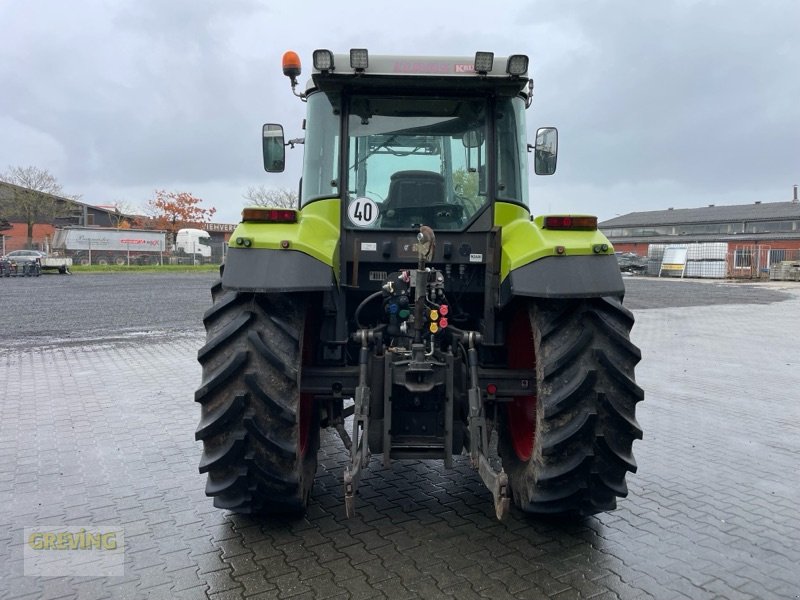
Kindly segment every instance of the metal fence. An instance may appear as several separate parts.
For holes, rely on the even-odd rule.
[[[647,264],[647,275],[658,277],[678,277],[789,280],[800,281],[800,250],[782,248],[759,244],[733,246],[723,242],[713,243],[683,244],[651,244],[648,251]]]
[[[28,249],[42,251],[53,257],[60,258],[67,257],[73,259],[73,265],[111,265],[126,266],[155,265],[187,265],[220,264],[224,262],[227,251],[227,243],[219,241],[190,248],[188,252],[171,250],[144,250],[135,246],[119,251],[89,248],[85,250],[69,251],[60,251],[50,247],[51,240],[47,238],[34,238],[29,248],[26,240],[3,236],[0,242],[0,257],[15,250]]]
[[[194,244],[185,251],[168,252],[163,264],[220,264],[224,262],[227,251],[227,243],[223,242],[213,242],[210,244]]]
[[[776,248],[764,245],[741,245],[733,248],[729,254],[729,277],[740,279],[755,279],[788,280],[800,281],[800,250]]]

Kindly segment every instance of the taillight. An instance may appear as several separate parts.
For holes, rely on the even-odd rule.
[[[544,218],[544,228],[555,230],[586,230],[588,231],[597,230],[597,217],[593,216],[548,216]]]
[[[250,207],[242,210],[242,222],[281,223],[297,223],[297,211],[293,209],[261,208]]]

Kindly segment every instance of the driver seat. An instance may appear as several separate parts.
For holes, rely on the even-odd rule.
[[[445,183],[444,178],[441,174],[430,171],[414,170],[396,171],[391,177],[386,202],[386,209],[421,207],[445,203]]]

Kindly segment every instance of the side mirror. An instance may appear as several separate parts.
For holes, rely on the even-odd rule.
[[[552,175],[556,170],[558,147],[558,132],[556,128],[552,127],[546,127],[537,129],[534,157],[534,167],[536,175]]]
[[[266,171],[272,173],[283,172],[285,167],[285,149],[284,134],[282,126],[277,124],[264,124],[262,130],[262,136],[264,167]]]

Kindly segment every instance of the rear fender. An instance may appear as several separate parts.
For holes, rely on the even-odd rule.
[[[506,306],[514,297],[575,298],[624,295],[624,286],[612,245],[599,230],[583,231],[550,230],[543,227],[544,216],[531,220],[528,211],[521,206],[505,203],[496,203],[495,223],[502,228],[501,247],[499,307]]]
[[[320,291],[332,289],[338,280],[339,226],[339,209],[340,203],[338,199],[328,199],[312,202],[299,211],[297,223],[272,223],[246,222],[240,223],[231,235],[222,280],[223,287],[240,291],[267,292]]]
[[[267,293],[274,292],[325,291],[336,287],[332,267],[302,252],[264,249],[230,249],[226,257],[222,280],[223,288],[239,291]]]

